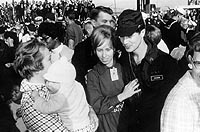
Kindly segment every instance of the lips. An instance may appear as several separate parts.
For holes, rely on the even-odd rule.
[[[103,63],[105,63],[109,60],[102,60]]]

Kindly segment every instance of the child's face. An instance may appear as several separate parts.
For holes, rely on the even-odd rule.
[[[21,96],[22,98],[22,93],[20,91],[20,87],[17,85],[16,84],[13,88],[12,95],[12,99],[15,103],[20,104]]]
[[[60,83],[56,82],[47,81],[46,79],[46,85],[50,93],[53,94],[57,93],[60,88]]]

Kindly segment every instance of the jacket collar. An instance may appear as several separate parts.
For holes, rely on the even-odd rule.
[[[144,38],[145,41],[148,47],[147,50],[144,60],[151,64],[157,57],[158,55],[158,50],[157,45],[149,41],[148,39]]]
[[[112,69],[114,67],[118,67],[119,64],[115,62],[117,61],[114,59],[113,66],[112,67],[108,67],[100,62],[98,62],[96,66],[94,68],[95,72],[96,71],[101,75],[105,73],[108,69]]]

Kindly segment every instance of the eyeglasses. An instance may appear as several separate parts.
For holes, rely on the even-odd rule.
[[[46,42],[46,41],[51,37],[46,35],[42,37],[42,40]]]

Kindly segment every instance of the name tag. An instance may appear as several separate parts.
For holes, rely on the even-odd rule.
[[[164,79],[163,76],[164,75],[154,75],[150,77],[151,81],[159,81]]]
[[[113,81],[115,81],[119,79],[118,75],[117,68],[113,67],[114,68],[110,69],[110,74],[112,82]]]

